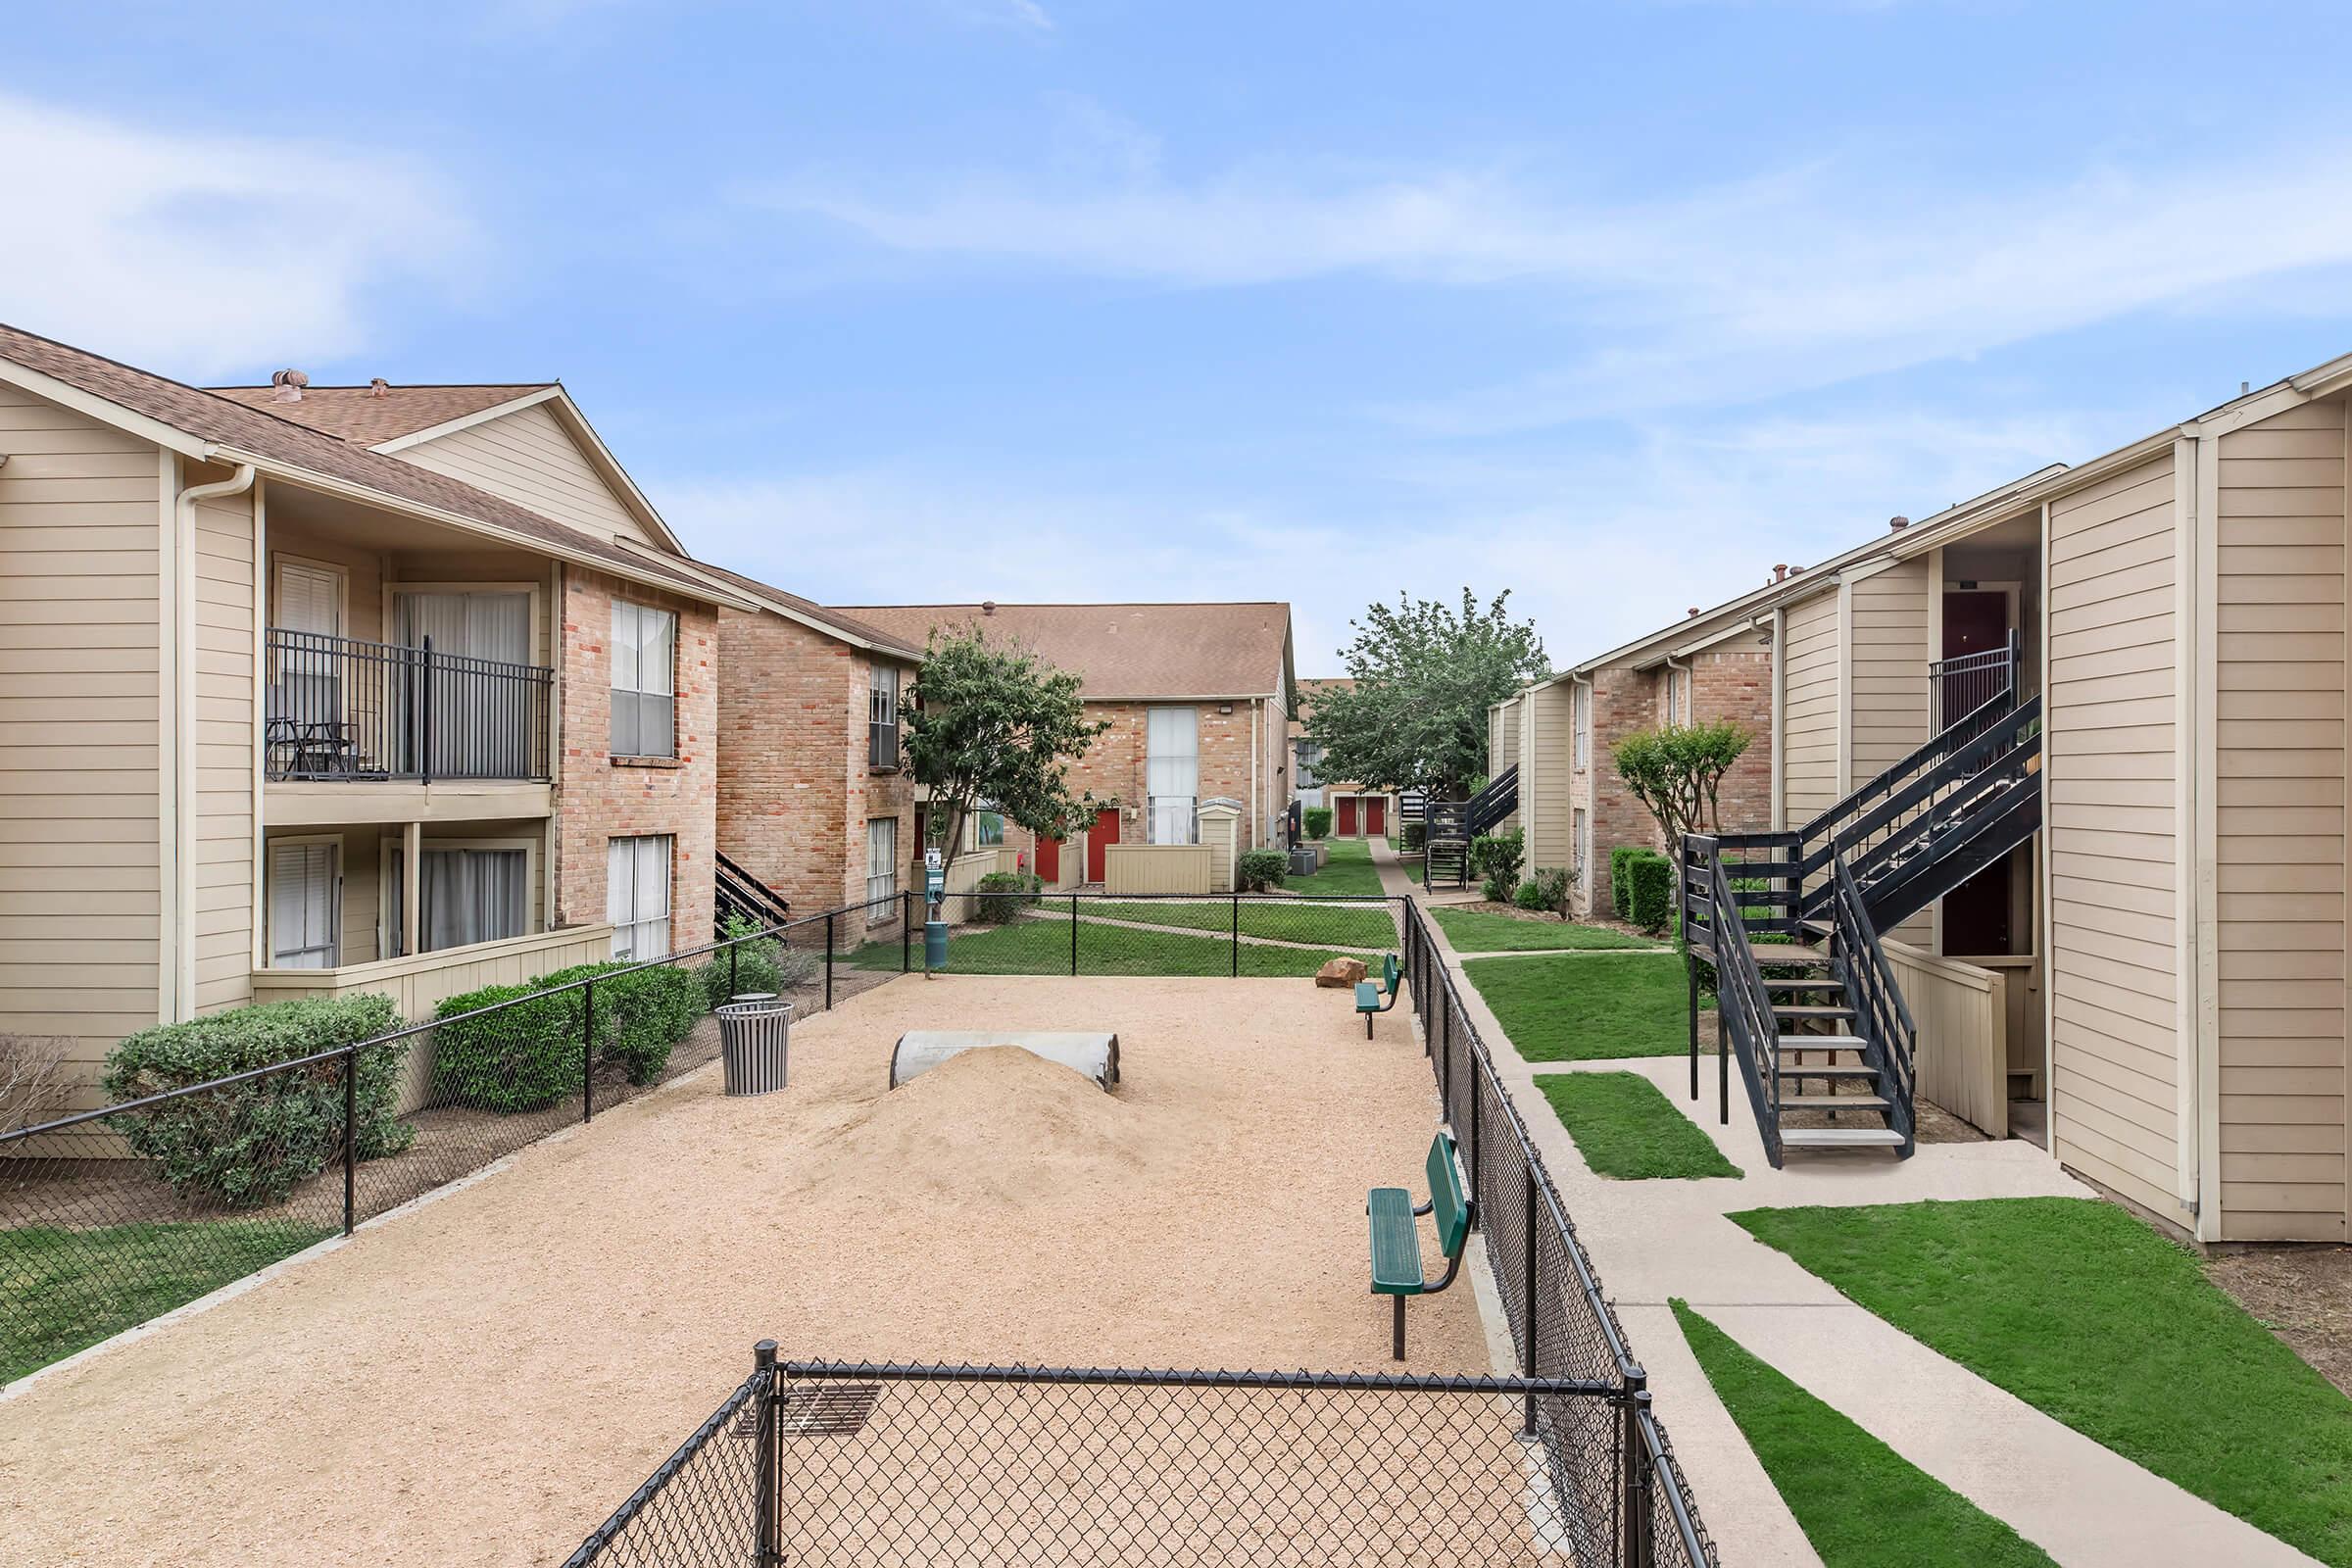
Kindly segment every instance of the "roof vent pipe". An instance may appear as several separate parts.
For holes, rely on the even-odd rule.
[[[1786,581],[1789,568],[1786,564],[1776,564],[1774,567],[1774,582],[1778,583]]]
[[[306,372],[290,368],[274,371],[271,377],[272,392],[271,401],[275,403],[291,403],[301,401],[304,389],[310,383]]]
[[[998,609],[995,600],[983,601],[980,607],[982,614],[986,616],[993,616]]]
[[[371,378],[368,395],[372,398],[384,398],[389,396],[389,385],[386,379],[380,376]]]
[[[1687,616],[1691,617],[1697,616],[1700,612],[1700,607],[1689,607],[1687,611]]]
[[[1898,514],[1889,518],[1889,531],[1901,531],[1909,526],[1910,520],[1907,516]]]

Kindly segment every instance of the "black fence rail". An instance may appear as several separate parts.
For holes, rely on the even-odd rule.
[[[272,780],[547,780],[550,776],[551,667],[435,652],[428,636],[416,648],[271,627],[265,632],[269,682],[265,725],[265,772]]]
[[[1381,955],[1402,953],[1404,900],[1376,896],[1314,898],[1279,895],[1135,895],[1049,891],[959,893],[943,899],[939,916],[948,929],[947,973],[1162,977],[1308,977],[1334,957],[1355,957],[1376,971]],[[905,967],[921,970],[925,905],[909,896],[904,931],[910,949]],[[898,955],[867,949],[852,960],[861,966],[890,965]]]

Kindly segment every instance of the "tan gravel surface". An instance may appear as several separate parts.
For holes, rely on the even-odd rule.
[[[758,1338],[775,1337],[787,1355],[1230,1367],[1387,1368],[1388,1303],[1367,1294],[1362,1201],[1368,1185],[1419,1182],[1436,1109],[1431,1076],[1402,1010],[1381,1017],[1369,1043],[1346,998],[1297,980],[900,978],[794,1030],[791,1088],[773,1098],[725,1100],[713,1070],[613,1111],[574,1135],[525,1150],[510,1167],[201,1314],[66,1371],[0,1404],[0,1564],[557,1563],[739,1382]],[[886,1094],[886,1058],[904,1029],[981,1026],[1115,1029],[1125,1077],[1116,1096],[1028,1057],[977,1052]],[[1469,1290],[1410,1303],[1410,1371],[1487,1371],[1485,1344]]]

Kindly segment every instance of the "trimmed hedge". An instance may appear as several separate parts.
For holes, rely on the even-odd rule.
[[[174,1193],[245,1207],[278,1201],[337,1156],[343,1136],[343,1062],[332,1058],[112,1118],[136,1153],[157,1160]],[[145,1030],[126,1038],[110,1054],[101,1084],[111,1102],[122,1102],[362,1042],[400,1027],[398,1010],[387,996],[365,994],[266,1004]],[[408,1048],[406,1042],[362,1052],[356,1057],[354,1150],[362,1160],[397,1153],[411,1145],[415,1129],[396,1119],[393,1108]]]
[[[676,1044],[685,1039],[708,1007],[704,982],[698,973],[670,963],[641,965],[625,959],[573,966],[539,978],[539,985],[553,987],[597,977],[602,982],[595,988],[594,1003],[599,1060],[618,1064],[632,1085],[649,1084],[659,1077]]]
[[[1038,905],[1042,897],[1042,879],[1033,873],[1024,871],[1003,872],[987,872],[975,885],[976,896],[971,902],[971,918],[978,923],[1003,925],[1014,920],[1022,908]]]
[[[1325,840],[1331,832],[1334,816],[1333,808],[1306,808],[1302,813],[1304,832],[1310,840]]]
[[[1289,860],[1281,851],[1260,849],[1246,852],[1237,858],[1236,868],[1237,884],[1242,892],[1256,892],[1283,885]]]
[[[1401,849],[1405,852],[1419,852],[1425,850],[1426,838],[1426,821],[1413,821],[1402,824]]]
[[[1673,862],[1657,852],[1644,850],[1627,859],[1626,870],[1632,924],[1653,936],[1664,934],[1674,917]]]
[[[692,970],[676,964],[610,960],[573,966],[517,984],[489,986],[446,999],[436,1010],[435,1049],[433,1086],[436,1096],[505,1114],[539,1109],[583,1092],[590,988],[576,983],[594,978],[595,1060],[618,1066],[631,1084],[644,1085],[658,1079],[676,1047],[710,1008],[710,990],[726,983],[723,960]],[[495,1007],[477,1018],[462,1015]]]
[[[1610,849],[1610,865],[1612,906],[1618,920],[1630,922],[1632,918],[1631,890],[1627,875],[1627,865],[1630,858],[1644,852],[1642,847],[1621,845]]]
[[[1519,880],[1519,871],[1525,858],[1525,834],[1522,828],[1515,826],[1500,833],[1474,838],[1469,844],[1467,855],[1469,869],[1483,878],[1483,891],[1489,902],[1509,903],[1514,898]]]

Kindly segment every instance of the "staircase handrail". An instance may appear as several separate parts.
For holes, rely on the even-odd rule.
[[[1854,867],[1858,877],[1872,877],[1883,863],[1918,838],[1921,831],[1936,819],[1938,809],[1972,788],[1984,791],[2024,766],[2027,759],[2037,754],[2041,700],[2038,694],[1962,745],[1932,770],[1838,834],[1838,858]],[[1826,883],[1809,902],[1816,908],[1829,894]],[[1871,843],[1860,842],[1886,828],[1894,829]]]
[[[783,924],[790,920],[790,902],[722,852],[714,852],[716,891],[722,898],[742,906],[746,913],[763,925]]]
[[[1715,973],[1720,1032],[1718,1051],[1729,1050],[1738,1060],[1768,1158],[1777,1169],[1783,1161],[1777,1110],[1781,1096],[1777,1020],[1748,935],[1744,907],[1731,888],[1717,835],[1686,835],[1683,849],[1684,929],[1687,943],[1707,953]]]
[[[1889,1120],[1904,1139],[1900,1153],[1907,1158],[1915,1147],[1916,1027],[1891,965],[1886,956],[1846,856],[1832,856],[1830,951],[1838,960],[1850,994],[1858,1003],[1857,1031],[1868,1043],[1867,1054],[1879,1058],[1881,1088],[1889,1104]]]

